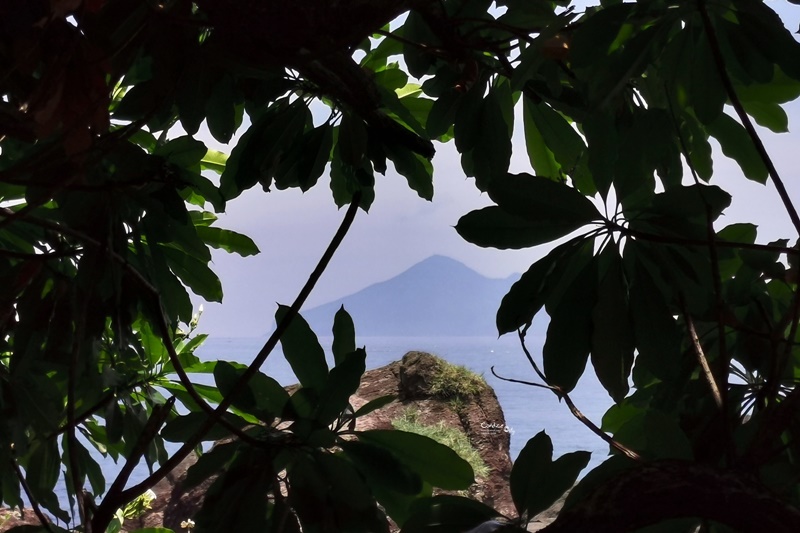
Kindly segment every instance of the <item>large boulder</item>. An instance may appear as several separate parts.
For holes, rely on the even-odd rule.
[[[409,352],[401,360],[366,372],[356,393],[350,400],[355,410],[374,399],[388,395],[395,395],[398,399],[358,420],[357,430],[380,429],[393,429],[393,421],[400,419],[411,409],[415,412],[416,421],[423,425],[434,425],[442,422],[463,432],[489,468],[488,474],[478,480],[468,491],[468,496],[493,507],[509,517],[514,514],[508,483],[512,464],[509,454],[510,436],[507,432],[503,413],[493,389],[483,382],[481,386],[469,388],[469,394],[442,391],[442,387],[437,388],[436,375],[447,365],[440,359],[425,352]],[[167,527],[181,532],[180,523],[193,517],[202,504],[203,498],[213,478],[187,491],[180,485],[188,469],[196,459],[193,455],[153,489],[157,496],[149,512],[136,520],[125,520],[125,529],[129,531],[144,527]]]

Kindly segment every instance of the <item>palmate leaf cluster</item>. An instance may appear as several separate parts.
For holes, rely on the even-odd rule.
[[[149,488],[202,442],[226,438],[189,470],[190,484],[219,473],[197,518],[197,530],[385,531],[389,517],[405,531],[464,531],[498,515],[491,507],[456,496],[431,496],[433,487],[460,491],[472,482],[471,468],[448,449],[416,434],[358,430],[357,418],[388,399],[353,412],[348,403],[364,371],[366,353],[355,345],[355,326],[343,310],[335,320],[332,369],[315,335],[296,313],[307,293],[276,312],[277,331],[250,365],[201,361],[192,353],[201,343],[188,290],[209,301],[222,301],[223,285],[209,266],[212,247],[248,256],[259,252],[251,238],[215,226],[228,201],[257,186],[266,191],[329,185],[335,204],[349,207],[323,267],[358,209],[370,209],[376,176],[394,168],[423,199],[432,199],[434,142],[454,142],[463,168],[493,204],[463,216],[455,228],[469,243],[506,250],[556,244],[529,268],[498,306],[498,333],[525,332],[534,320],[551,317],[541,360],[531,354],[531,381],[552,391],[579,415],[569,396],[589,362],[615,403],[598,427],[581,419],[610,444],[613,456],[578,483],[550,531],[682,530],[692,528],[792,531],[800,527],[797,453],[798,289],[796,236],[800,220],[754,124],[780,134],[789,128],[783,105],[800,95],[800,46],[770,6],[758,0],[604,2],[590,8],[557,1],[482,0],[303,2],[80,0],[16,1],[0,7],[0,91],[0,495],[5,505],[20,506],[24,498],[75,529],[106,531],[116,512]],[[522,526],[574,484],[589,457],[578,451],[553,460],[551,439],[542,432],[527,442],[509,483],[517,513],[507,527]],[[738,163],[743,178],[774,188],[794,227],[784,240],[763,244],[749,221],[721,222],[732,195],[716,183],[712,144]],[[301,386],[290,393],[258,369],[279,340]],[[529,171],[509,173],[514,127],[523,133]],[[116,479],[105,479],[98,453],[125,464]],[[130,487],[131,468],[141,461],[153,474]],[[193,384],[189,374],[213,374],[215,386]],[[66,487],[72,515],[54,495],[58,483]],[[212,140],[230,146],[227,154],[208,148]]]

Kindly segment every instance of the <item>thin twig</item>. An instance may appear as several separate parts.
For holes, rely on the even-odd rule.
[[[502,378],[495,373],[492,368],[492,373],[499,378],[507,381],[534,386],[551,390],[561,401],[562,398],[574,416],[589,429],[612,447],[631,459],[637,461],[641,461],[642,457],[636,452],[616,440],[605,432],[584,415],[577,407],[567,392],[561,386],[550,384],[546,378],[538,369],[526,345],[524,332],[520,332],[520,340],[521,346],[525,354],[542,380],[546,383],[545,385],[507,378]]]
[[[13,459],[9,459],[10,464],[15,472],[22,487],[34,511],[42,526],[50,533],[54,533],[49,521],[41,509],[27,482],[21,469],[17,462]]]
[[[115,495],[122,492],[131,474],[149,445],[155,437],[169,414],[175,402],[175,397],[171,397],[162,405],[154,404],[151,414],[123,466],[107,492],[106,498],[110,495]],[[97,512],[98,516],[104,509],[102,503]]]
[[[722,290],[722,282],[719,265],[716,233],[714,229],[711,205],[704,194],[702,188],[698,187],[698,193],[706,211],[706,223],[707,245],[711,266],[716,309],[717,325],[719,348],[719,358],[716,378],[710,367],[697,334],[694,324],[681,297],[684,317],[688,325],[695,352],[712,390],[717,405],[723,414],[723,423],[726,435],[730,436],[730,430],[728,418],[724,415],[727,411],[728,372],[731,365],[727,350],[725,317],[724,319],[725,308]],[[684,156],[691,171],[695,184],[700,186],[700,180],[680,129],[672,104],[671,96],[667,90],[667,100],[675,129]]]
[[[534,382],[505,377],[500,375],[495,371],[495,367],[493,366],[489,368],[491,372],[494,376],[503,381],[541,388],[555,392],[557,394],[559,394],[557,388],[553,386]]]
[[[716,381],[714,374],[711,369],[694,325],[695,324],[685,308],[682,310],[684,319],[687,325],[693,345],[695,353],[711,390],[715,402],[718,408],[723,409],[724,405],[720,389]]]
[[[609,220],[606,224],[608,228],[619,232],[623,235],[648,241],[669,244],[675,244],[687,246],[708,247],[708,242],[704,240],[668,236],[653,234],[629,228]],[[800,255],[800,248],[733,241],[717,240],[715,243],[717,247],[726,248],[761,251],[775,253],[784,253],[788,255]]]
[[[538,376],[547,386],[552,388],[548,380],[544,374],[539,368],[526,346],[525,341],[526,334],[529,327],[529,325],[524,328],[518,331],[518,336],[524,352],[530,364],[535,372]]]
[[[77,502],[79,515],[81,522],[86,528],[87,533],[92,533],[91,524],[87,522],[86,501],[81,495],[83,488],[80,484],[79,460],[77,454],[75,429],[77,372],[79,365],[80,353],[83,341],[86,317],[88,310],[88,295],[82,303],[81,308],[74,310],[77,317],[68,378],[67,403],[67,422],[68,428],[66,436],[68,451],[68,463],[70,467],[71,482]]]

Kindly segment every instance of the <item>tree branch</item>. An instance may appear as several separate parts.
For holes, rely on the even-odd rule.
[[[10,464],[15,472],[20,483],[34,511],[42,526],[50,533],[54,533],[49,521],[41,509],[27,482],[21,469],[14,459],[9,459]]]
[[[779,498],[758,482],[738,472],[695,463],[673,460],[662,460],[639,464],[616,474],[609,480],[596,486],[585,498],[564,509],[553,523],[543,529],[543,533],[573,533],[577,531],[590,531],[594,533],[627,533],[672,519],[697,517],[722,523],[737,531],[752,533],[768,531],[775,533],[793,533],[800,530],[800,510]]]
[[[539,369],[532,357],[526,345],[524,330],[519,332],[521,346],[526,356],[536,372],[546,385],[507,378],[503,378],[496,374],[492,367],[492,373],[497,377],[506,381],[544,388],[551,390],[560,400],[564,400],[573,415],[589,429],[612,447],[629,458],[636,461],[641,461],[642,457],[636,452],[617,441],[606,433],[583,414],[576,406],[567,392],[557,385],[550,384],[546,377]]]

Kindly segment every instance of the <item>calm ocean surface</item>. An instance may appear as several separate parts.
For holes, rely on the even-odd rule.
[[[366,348],[368,369],[379,367],[400,359],[406,352],[414,350],[430,352],[456,364],[463,365],[482,375],[496,392],[511,432],[511,445],[512,459],[516,457],[529,438],[544,429],[553,441],[554,456],[577,450],[592,451],[591,468],[602,462],[608,454],[608,446],[573,416],[566,405],[548,390],[502,381],[491,374],[491,366],[501,376],[530,381],[538,381],[519,345],[516,336],[508,335],[498,339],[489,337],[357,337],[357,346]],[[196,353],[203,359],[216,359],[249,363],[263,344],[264,339],[246,338],[210,338]],[[613,402],[595,377],[589,366],[587,372],[571,396],[576,405],[586,416],[599,425],[603,415]],[[278,346],[261,369],[285,386],[296,381]],[[534,358],[539,360],[544,338],[529,337],[526,343]],[[332,338],[320,337],[320,343],[329,351]],[[333,358],[329,352],[329,365]]]

